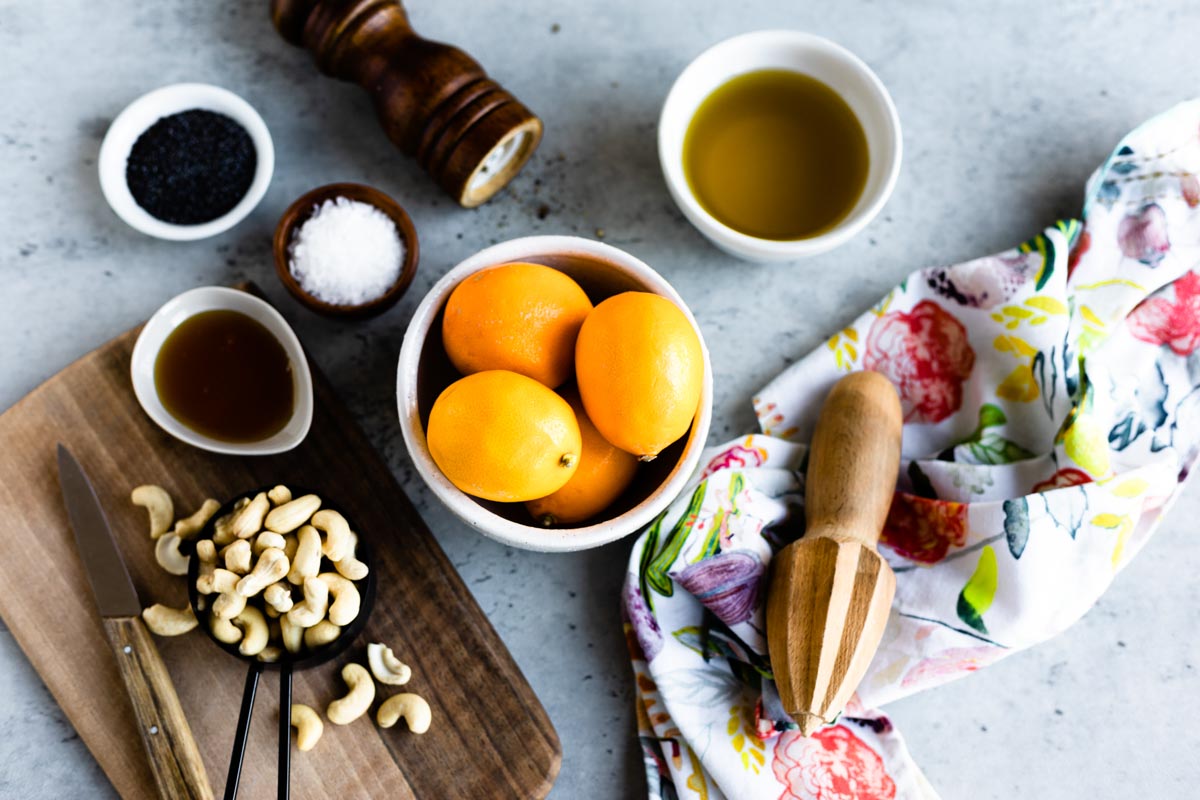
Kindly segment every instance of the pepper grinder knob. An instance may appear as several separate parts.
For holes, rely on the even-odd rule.
[[[507,91],[489,78],[479,63],[457,47],[423,38],[413,31],[400,0],[270,0],[273,25],[288,42],[312,51],[319,69],[327,75],[362,85],[371,95],[380,121],[389,139],[405,154],[415,157],[423,169],[462,206],[469,208],[485,203],[517,174],[538,146],[544,129],[541,120]]]

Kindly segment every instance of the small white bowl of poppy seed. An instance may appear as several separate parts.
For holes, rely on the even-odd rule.
[[[136,230],[161,239],[181,241],[202,239],[224,232],[246,217],[263,197],[273,174],[274,154],[272,139],[262,118],[245,100],[224,88],[200,83],[178,83],[154,90],[133,101],[112,122],[101,145],[98,162],[100,183],[105,199],[118,216]]]

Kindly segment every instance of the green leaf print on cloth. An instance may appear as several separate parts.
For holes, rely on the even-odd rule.
[[[998,580],[998,570],[995,550],[990,546],[985,546],[982,550],[975,571],[967,582],[959,595],[957,603],[957,614],[965,623],[981,633],[987,634],[988,630],[983,620],[983,616],[991,606],[995,596]]]
[[[973,434],[953,449],[953,460],[957,462],[985,465],[996,465],[1005,464],[1033,457],[1033,453],[1004,437],[994,429],[1007,423],[1007,417],[997,405],[986,403],[980,407],[978,424]]]

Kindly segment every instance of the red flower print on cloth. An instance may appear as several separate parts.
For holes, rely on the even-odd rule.
[[[958,410],[962,402],[962,383],[969,376],[974,365],[975,355],[969,344],[965,328],[958,320],[930,300],[919,302],[910,312],[894,312],[883,315],[872,326],[868,335],[863,364],[865,369],[879,372],[889,378],[897,387],[903,404],[906,422],[939,422]]]
[[[952,679],[977,670],[998,660],[1004,655],[1004,649],[995,646],[985,645],[974,647],[948,649],[934,656],[921,660],[904,675],[901,685],[906,688],[917,687],[927,688],[943,684]]]
[[[701,474],[701,480],[722,469],[733,469],[757,467],[762,465],[766,459],[766,454],[763,449],[734,444],[712,458]]]
[[[880,541],[905,558],[922,563],[933,564],[944,558],[951,547],[960,547],[965,543],[967,532],[967,504],[923,498],[898,491],[894,496],[881,536]]]
[[[1080,485],[1092,482],[1092,477],[1082,470],[1067,467],[1059,470],[1048,478],[1035,484],[1032,488],[1032,492],[1038,493],[1055,489]]]
[[[772,767],[775,779],[785,787],[778,800],[892,800],[896,795],[896,784],[887,773],[882,759],[877,753],[844,726],[822,728],[810,738],[806,738],[796,731],[787,731],[781,734],[776,742]]]
[[[1068,279],[1072,276],[1075,270],[1078,266],[1083,256],[1089,251],[1091,244],[1091,237],[1090,232],[1085,229],[1081,233],[1077,241],[1070,251],[1068,258]]]
[[[1128,329],[1137,339],[1154,344],[1167,344],[1176,355],[1189,356],[1200,344],[1200,276],[1190,271],[1174,281],[1174,301],[1157,295],[1142,302],[1127,318]]]

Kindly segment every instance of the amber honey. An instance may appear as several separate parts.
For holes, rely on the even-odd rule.
[[[265,326],[243,313],[229,310],[213,310],[196,314],[177,326],[165,340],[155,361],[154,376],[156,392],[165,409],[180,422],[195,431],[211,438],[234,443],[261,441],[280,431],[292,416],[294,401],[293,379],[290,361],[282,345]]]
[[[684,172],[693,195],[705,210],[722,223],[744,234],[764,239],[791,240],[813,237],[834,228],[854,207],[866,186],[869,163],[868,147],[862,124],[845,100],[826,84],[810,76],[786,70],[761,70],[738,76],[719,87],[700,104],[686,131],[683,149]]]

